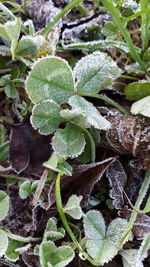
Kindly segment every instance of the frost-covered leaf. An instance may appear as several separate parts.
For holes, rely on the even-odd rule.
[[[106,228],[105,225],[104,219],[101,213],[95,210],[90,210],[92,211],[87,212],[85,216],[83,221],[84,225],[85,238],[89,238],[94,240],[99,239],[97,240],[104,239],[105,235]]]
[[[16,48],[15,54],[17,55],[15,56],[26,57],[32,57],[36,56],[37,52],[37,46],[32,39],[33,38],[27,37],[23,37],[19,42]]]
[[[83,198],[81,202],[81,207],[85,207],[87,204],[89,198],[94,186],[101,178],[104,173],[108,167],[115,159],[116,158],[109,158],[105,160],[100,162],[87,164],[77,165],[73,166],[73,172],[72,176],[64,176],[61,182],[61,191],[64,204],[65,203],[66,203],[71,195],[75,194],[78,196],[82,194]],[[55,181],[50,185],[49,197],[51,201],[50,206],[54,204],[55,202]]]
[[[31,182],[30,181],[26,181],[22,183],[19,188],[19,196],[23,199],[25,199],[29,196],[31,188]]]
[[[57,222],[56,218],[53,217],[49,219],[45,230],[44,235],[43,241],[55,241],[63,238],[65,234],[65,230],[62,228],[57,228]]]
[[[145,81],[136,82],[128,84],[125,88],[125,94],[128,99],[134,101],[139,100],[145,97],[150,95],[150,83],[144,80]]]
[[[119,77],[121,73],[121,71],[118,67],[113,59],[106,54],[98,51],[85,57],[78,61],[75,67],[73,72],[76,82],[76,90],[82,93],[83,94],[87,94],[92,95],[99,92],[101,88],[108,86],[110,86],[113,82],[113,81]]]
[[[9,37],[7,33],[4,25],[2,24],[0,24],[0,36],[6,40],[9,40]]]
[[[0,229],[0,257],[2,257],[5,253],[6,249],[7,251],[8,244],[8,240],[7,233],[4,231]]]
[[[72,167],[68,164],[70,163],[63,161],[65,160],[61,158],[55,153],[53,153],[49,159],[49,160],[43,163],[43,166],[47,168],[51,169],[57,172],[61,172],[60,171],[64,173],[62,174],[68,175],[72,175]]]
[[[38,58],[44,56],[52,54],[52,49],[51,45],[52,39],[49,40],[51,41],[47,41],[44,37],[44,36],[37,34],[39,35],[36,35],[33,39],[34,42],[37,46],[37,56]]]
[[[81,111],[80,110],[72,109],[74,110],[65,109],[60,111],[60,115],[67,120],[70,120],[74,122],[84,128],[90,128],[90,125],[87,120],[85,115],[81,114]]]
[[[46,135],[54,132],[59,126],[59,125],[63,120],[59,113],[61,109],[60,106],[51,100],[46,100],[34,106],[32,111],[31,122],[34,129],[39,129],[39,133],[41,134],[45,134]]]
[[[118,252],[120,248],[119,246],[120,244],[120,240],[123,236],[125,230],[127,226],[127,221],[123,219],[119,218],[116,219],[112,221],[108,228],[107,232],[106,234],[105,223],[103,217],[100,212],[93,210],[88,212],[85,216],[84,221],[84,226],[85,238],[87,239],[86,246],[89,255],[101,265],[110,261]]]
[[[113,200],[113,204],[116,209],[121,209],[124,203],[123,193],[122,188],[124,188],[126,184],[127,178],[126,174],[122,165],[119,160],[116,160],[115,162],[111,164],[107,170],[107,172],[106,174],[109,180],[110,185],[111,189],[109,193],[110,196]]]
[[[77,219],[81,219],[82,215],[82,210],[80,204],[81,201],[83,197],[82,196],[72,195],[69,199],[65,206],[64,205],[63,211],[71,216],[72,218]]]
[[[23,246],[23,243],[19,241],[15,240],[9,240],[8,246],[6,252],[5,251],[5,255],[10,261],[14,261],[14,262],[18,260],[19,258],[19,252],[15,250]]]
[[[34,64],[32,69],[26,81],[26,85],[25,87],[28,94],[33,103],[38,103],[43,100],[47,99],[51,99],[58,103],[62,103],[66,102],[71,94],[73,93],[74,85],[73,77],[72,72],[67,62],[64,60],[60,58],[47,56],[47,57],[43,58],[39,60]]]
[[[117,218],[113,220],[108,227],[107,232],[107,239],[108,239],[115,244],[118,248],[119,250],[119,245],[122,238],[127,227],[128,221],[124,219],[120,218]]]
[[[13,21],[9,21],[4,24],[5,29],[10,41],[14,40],[18,40],[20,35],[21,24],[22,24],[21,18],[17,18]]]
[[[83,152],[85,145],[85,139],[83,134],[79,127],[70,123],[69,122],[65,128],[66,129],[58,129],[55,133],[52,140],[52,145],[55,152],[59,156],[64,158],[68,158],[69,157],[74,158],[81,154]]]
[[[40,259],[40,263],[42,267],[61,267],[65,266],[71,262],[73,260],[74,256],[74,251],[68,246],[62,246],[57,248],[54,243],[50,241],[46,241],[41,243],[39,253]]]
[[[101,115],[98,111],[94,106],[94,105],[83,98],[83,97],[76,95],[70,97],[68,103],[69,101],[70,107],[71,105],[73,109],[77,110],[77,112],[79,112],[87,118],[88,123],[96,128],[102,130],[100,129],[106,130],[110,128],[110,123],[103,117]]]
[[[5,92],[8,97],[12,98],[16,98],[18,95],[18,93],[13,83],[9,83],[11,84],[7,84],[4,89]]]
[[[142,262],[148,255],[148,251],[150,248],[150,232],[147,234],[146,234],[143,240],[139,249],[133,249],[123,250],[120,254],[122,255],[123,265],[125,267],[144,267],[144,264]]]
[[[123,265],[123,267],[144,267],[143,263],[140,261],[138,261],[138,266],[137,263],[137,256],[138,250],[136,249],[127,249],[129,250],[124,250],[120,253],[122,257]]]
[[[138,102],[133,103],[131,109],[131,113],[135,115],[140,114],[147,117],[150,117],[150,96],[146,96],[148,97],[144,97],[143,99],[136,101]]]
[[[7,194],[3,191],[0,190],[0,221],[1,221],[7,216],[9,209],[9,198]]]

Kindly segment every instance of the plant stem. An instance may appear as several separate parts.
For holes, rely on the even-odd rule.
[[[104,101],[110,105],[116,108],[122,113],[126,115],[129,115],[129,113],[121,106],[110,98],[104,95],[97,94],[91,95],[85,94],[87,95],[81,95],[84,96],[91,97],[103,100]]]
[[[129,48],[130,48],[130,52],[133,57],[135,61],[137,61],[142,68],[149,77],[150,75],[150,74],[147,70],[147,68],[145,64],[142,60],[137,52],[135,47],[133,43],[129,33],[128,31],[122,22],[121,17],[121,15],[119,11],[113,4],[111,0],[101,0],[101,1],[106,8],[111,14],[116,24],[122,35],[128,44]]]
[[[95,143],[92,136],[87,129],[84,128],[72,121],[70,122],[75,125],[81,129],[85,134],[88,138],[90,142],[91,148],[91,160],[93,164],[95,161],[95,154],[96,156],[95,147]]]
[[[35,238],[28,236],[30,237],[25,237],[13,234],[8,230],[7,229],[3,229],[3,232],[4,230],[9,238],[14,240],[19,241],[26,243],[35,242],[41,241],[42,238],[41,237],[39,238]]]
[[[83,3],[79,4],[77,8],[80,13],[81,14],[86,17],[87,15],[88,17],[88,13],[83,4],[81,4]]]
[[[100,265],[91,258],[90,257],[82,248],[78,241],[77,240],[68,223],[67,219],[63,211],[62,200],[61,198],[60,183],[62,173],[60,172],[57,177],[56,182],[56,187],[55,191],[56,197],[56,203],[57,209],[58,211],[63,224],[67,232],[74,243],[81,254],[92,264],[96,266],[98,266]]]
[[[73,1],[66,6],[65,7],[58,15],[56,15],[54,19],[52,20],[54,21],[49,22],[46,27],[42,30],[40,34],[45,36],[46,37],[47,35],[56,23],[69,12],[74,8],[80,4],[83,0],[75,0]]]
[[[137,200],[135,204],[135,209],[139,210],[140,208],[140,206],[149,188],[150,182],[150,172],[146,172],[145,177],[145,178],[140,189],[139,194]],[[120,246],[122,249],[122,247],[126,241],[127,241],[131,231],[134,223],[136,219],[137,215],[137,212],[133,210],[131,214],[131,216],[123,237],[120,242]]]
[[[141,16],[142,20],[141,27],[141,36],[143,45],[142,50],[141,56],[142,54],[143,56],[143,54],[146,50],[148,46],[149,34],[149,15],[147,14],[142,14]],[[141,11],[148,9],[148,1],[146,0],[140,0],[141,7]]]

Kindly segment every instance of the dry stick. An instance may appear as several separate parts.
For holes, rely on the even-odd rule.
[[[32,204],[34,207],[37,203],[44,187],[45,185],[48,174],[48,169],[45,169],[43,172],[43,173],[39,182],[38,186],[34,195],[33,202],[32,200]]]

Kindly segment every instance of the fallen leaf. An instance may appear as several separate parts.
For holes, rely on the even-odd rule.
[[[78,195],[76,196],[82,195],[83,197],[81,204],[82,207],[85,207],[95,184],[100,180],[102,176],[109,166],[111,164],[116,160],[116,159],[112,157],[103,161],[95,163],[79,165],[73,167],[73,175],[71,176],[63,176],[61,180],[61,191],[63,202],[66,203],[70,196],[74,194]],[[48,208],[54,204],[55,200],[55,181],[51,184],[49,192],[49,205],[47,205],[47,209]]]
[[[38,166],[42,167],[42,163],[47,160],[50,156],[51,152],[50,137],[46,136],[42,136],[40,135],[33,129],[28,120],[24,121],[26,122],[23,122],[12,125],[11,129],[10,140],[10,150],[9,152],[10,156],[9,158],[12,165],[13,170],[17,173],[19,174],[20,173],[28,167],[29,163],[30,163],[33,168],[37,167]]]
[[[123,115],[119,111],[115,110],[107,111],[107,115],[106,119],[111,123],[111,128],[106,131],[107,132],[101,131],[101,139],[100,144],[106,147],[110,147],[116,152],[123,155],[131,155],[141,160],[141,162],[145,169],[150,170],[150,126],[149,128],[150,119],[140,116]]]
[[[123,193],[122,188],[124,188],[126,184],[127,180],[127,176],[121,163],[119,160],[117,160],[111,164],[108,168],[106,174],[106,175],[108,178],[110,185],[111,189],[112,188],[109,193],[110,196],[113,200],[113,204],[116,209],[121,209],[124,203]]]
[[[149,216],[146,214],[137,214],[137,217],[133,227],[133,233],[137,239],[143,239],[144,235],[150,232],[150,216]],[[130,209],[127,208],[129,207],[124,207],[123,210],[123,218],[127,219],[128,220],[129,220],[132,210]]]

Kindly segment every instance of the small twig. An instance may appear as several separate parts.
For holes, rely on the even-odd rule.
[[[34,195],[33,202],[32,200],[32,204],[34,207],[37,203],[44,187],[45,185],[48,174],[48,169],[45,169],[43,172],[43,173],[39,182],[38,186]]]
[[[22,181],[35,181],[31,178],[21,177],[16,175],[8,174],[1,172],[0,173],[0,177],[7,179],[8,178]]]

